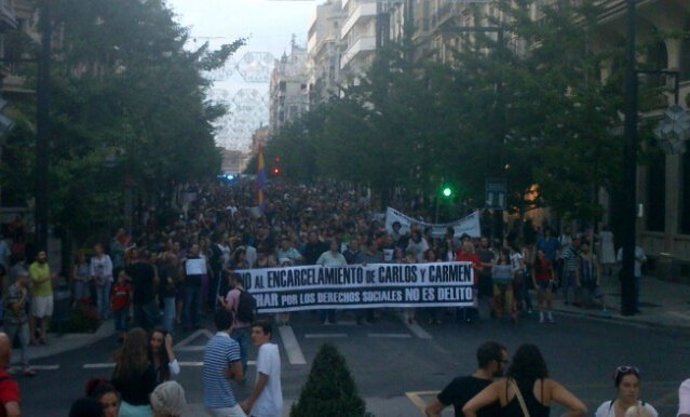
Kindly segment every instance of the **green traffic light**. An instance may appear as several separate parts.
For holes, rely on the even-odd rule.
[[[442,191],[444,197],[450,197],[452,195],[452,191],[450,187],[445,187]]]

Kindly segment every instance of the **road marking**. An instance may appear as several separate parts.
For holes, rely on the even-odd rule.
[[[205,347],[206,343],[205,341],[203,345],[195,345],[189,346],[190,343],[201,336],[206,336],[207,339],[212,339],[213,335],[208,329],[203,328],[197,330],[175,345],[174,346],[174,351],[203,351]]]
[[[369,333],[368,336],[370,338],[410,338],[413,336],[411,335],[406,333],[402,334],[398,333]]]
[[[405,326],[420,339],[432,339],[432,336],[416,323],[410,323],[407,317],[401,313],[398,316]]]
[[[287,353],[289,363],[293,365],[306,365],[306,360],[291,326],[279,326],[279,332],[284,346]]]
[[[38,371],[54,371],[59,369],[60,365],[56,364],[54,365],[30,365],[29,368]],[[22,368],[19,364],[15,364],[8,367],[7,371],[10,373],[14,373],[19,374],[23,371],[23,366]]]
[[[690,315],[683,313],[675,311],[669,311],[668,314],[671,315],[682,318],[686,319],[690,319]]]
[[[422,328],[419,324],[415,323],[412,324],[406,323],[406,325],[411,332],[415,334],[418,338],[423,339],[432,339],[432,336]]]
[[[175,351],[182,352],[193,352],[204,351],[206,347],[207,346],[183,346],[185,347],[178,348],[174,348]]]
[[[95,363],[91,364],[84,364],[83,367],[85,369],[101,369],[112,368],[116,365],[113,363]],[[182,367],[199,367],[203,366],[203,361],[178,361],[179,365]],[[60,365],[46,365],[41,368],[41,365],[31,367],[38,370],[45,368],[45,370],[56,370]],[[251,360],[247,362],[247,366],[256,366],[256,361]],[[58,367],[54,369],[48,367]]]
[[[50,371],[58,370],[60,367],[59,363],[54,365],[32,365],[29,367],[35,370]]]
[[[85,369],[101,369],[112,368],[116,365],[113,363],[96,363],[92,364],[84,364],[83,367]]]
[[[425,409],[427,404],[421,396],[433,396],[437,395],[440,391],[418,391],[416,392],[406,392],[405,394],[408,399],[412,402],[415,407],[417,407],[422,415],[425,415]]]
[[[306,334],[305,337],[306,339],[327,338],[344,338],[348,337],[348,335],[344,333],[315,333],[313,334]]]

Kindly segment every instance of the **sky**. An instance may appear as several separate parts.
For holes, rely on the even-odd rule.
[[[235,54],[224,68],[208,75],[215,81],[209,98],[228,104],[231,113],[218,123],[216,141],[218,145],[226,148],[247,151],[251,143],[251,135],[255,129],[268,124],[268,88],[273,61],[285,53],[289,54],[293,35],[297,45],[306,46],[309,26],[315,14],[317,5],[324,0],[167,0],[166,4],[174,11],[180,24],[190,29],[192,41],[190,47],[200,46],[207,41],[213,49],[242,37],[248,38],[246,45]]]

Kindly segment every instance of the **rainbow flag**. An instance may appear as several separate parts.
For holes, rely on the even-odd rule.
[[[264,203],[264,192],[267,179],[265,167],[265,163],[263,150],[263,146],[260,145],[259,148],[257,158],[257,175],[256,179],[257,199],[257,206],[262,207]]]

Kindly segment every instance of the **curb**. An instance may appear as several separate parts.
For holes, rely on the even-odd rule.
[[[571,317],[585,318],[596,321],[608,323],[613,323],[641,328],[652,328],[656,329],[677,331],[690,334],[690,327],[686,326],[669,324],[656,321],[641,319],[637,318],[633,319],[629,319],[621,315],[617,312],[609,316],[604,316],[599,312],[577,311],[553,308],[553,311],[559,314]]]

